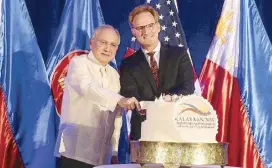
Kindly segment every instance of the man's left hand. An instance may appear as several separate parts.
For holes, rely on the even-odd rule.
[[[167,95],[163,96],[164,101],[169,102],[173,101],[172,100],[172,96],[170,95]]]

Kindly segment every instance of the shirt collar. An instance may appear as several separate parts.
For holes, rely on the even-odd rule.
[[[160,50],[161,46],[161,42],[159,41],[157,45],[153,51],[154,53],[155,51],[155,56]],[[141,47],[142,50],[145,55],[147,55],[147,53],[150,53],[148,51]]]
[[[98,71],[102,70],[100,69],[105,69],[107,71],[110,65],[108,64],[105,66],[100,63],[96,58],[92,52],[91,50],[87,56],[87,57],[93,64],[93,68],[94,68]]]

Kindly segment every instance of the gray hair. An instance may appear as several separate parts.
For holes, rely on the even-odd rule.
[[[95,39],[100,32],[101,30],[106,29],[110,29],[114,30],[119,38],[118,46],[120,43],[121,38],[120,40],[120,35],[119,31],[112,26],[107,24],[99,26],[96,28],[95,29],[91,38],[94,39]]]

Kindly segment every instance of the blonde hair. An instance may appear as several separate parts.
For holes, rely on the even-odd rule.
[[[144,12],[148,12],[152,14],[155,20],[155,22],[158,22],[159,20],[159,15],[157,11],[151,6],[147,5],[140,5],[136,7],[130,12],[129,17],[129,22],[131,26],[132,24],[132,23],[135,17],[139,14]]]

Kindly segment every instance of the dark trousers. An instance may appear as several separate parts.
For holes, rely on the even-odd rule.
[[[92,165],[79,161],[72,159],[62,156],[61,157],[61,168],[92,168],[96,166]]]

